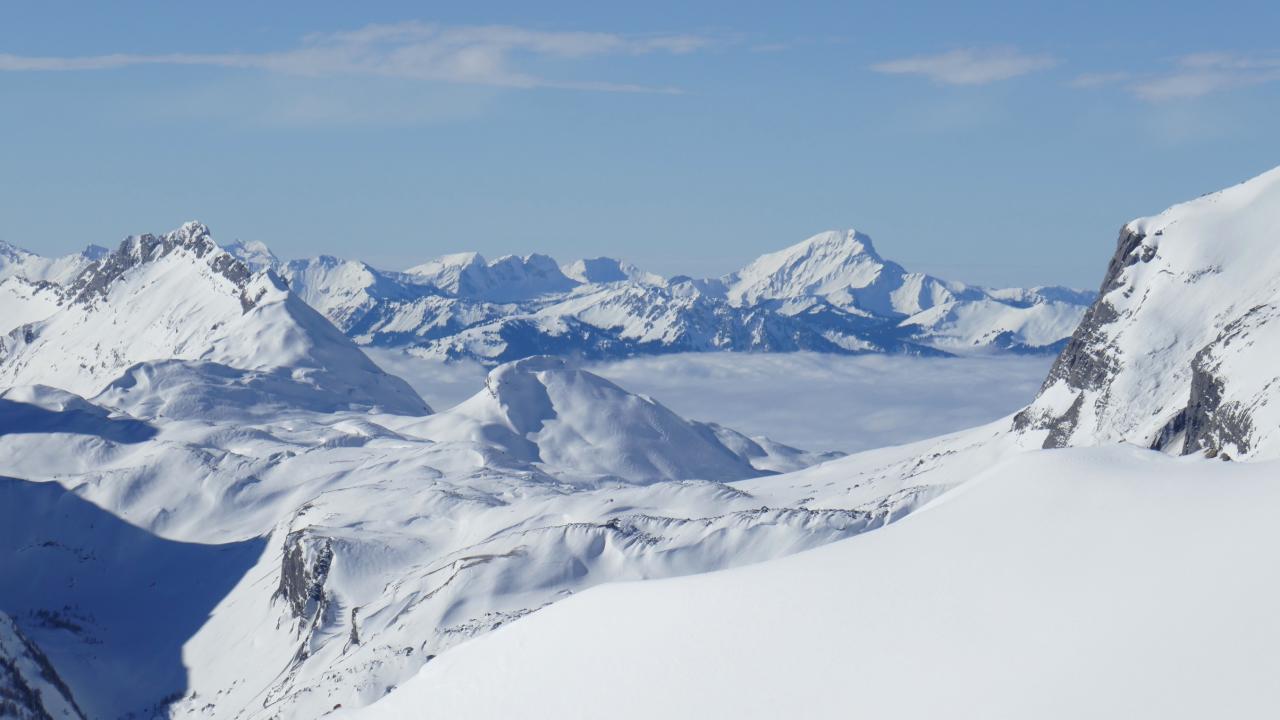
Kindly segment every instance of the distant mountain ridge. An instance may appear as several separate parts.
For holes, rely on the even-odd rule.
[[[894,353],[923,355],[1057,352],[1094,298],[1093,293],[1062,287],[988,289],[911,272],[879,255],[867,234],[849,230],[825,232],[761,258],[722,278],[661,277],[618,259],[599,257],[562,264],[547,255],[506,256],[491,261],[474,252],[446,255],[399,272],[330,256],[282,261],[260,242],[227,244],[224,249],[250,273],[274,271],[303,299],[359,345],[402,348],[423,357],[476,360],[491,365],[545,353],[599,359],[688,351]],[[34,286],[32,281],[69,284],[77,275],[51,267],[82,269],[92,262],[90,253],[50,261],[14,248],[15,258],[0,266],[0,300],[28,321],[49,305],[51,294]]]
[[[867,235],[852,230],[824,232],[783,250],[763,256],[737,272],[716,279],[664,278],[613,258],[601,257],[559,265],[546,255],[507,256],[490,261],[475,252],[447,255],[399,272],[381,270],[360,262],[324,256],[306,260],[268,260],[300,295],[361,345],[403,347],[418,355],[447,359],[474,359],[491,365],[538,354],[571,354],[595,359],[686,351],[717,351],[946,354],[981,352],[1057,352],[1094,297],[1090,292],[1061,287],[992,290],[911,272],[879,256]],[[230,249],[250,261],[264,264],[264,247]]]

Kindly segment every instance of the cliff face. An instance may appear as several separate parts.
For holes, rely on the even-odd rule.
[[[1014,430],[1043,433],[1044,448],[1126,442],[1180,454],[1205,453],[1211,456],[1260,458],[1280,455],[1280,403],[1274,402],[1280,383],[1280,368],[1273,360],[1280,349],[1280,204],[1280,168],[1236,186],[1172,208],[1156,216],[1132,221],[1122,231],[1096,300],[1054,364],[1035,402],[1015,417]]]

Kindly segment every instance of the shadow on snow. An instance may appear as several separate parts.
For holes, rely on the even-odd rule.
[[[47,655],[89,717],[114,717],[145,710],[186,691],[187,679],[181,647],[202,626],[217,603],[227,595],[262,554],[265,538],[218,545],[175,542],[131,525],[55,483],[41,483],[0,476],[0,606]]]

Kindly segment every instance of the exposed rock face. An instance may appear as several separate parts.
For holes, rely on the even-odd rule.
[[[311,618],[323,604],[325,583],[332,565],[334,553],[329,540],[303,531],[295,531],[288,534],[285,539],[280,582],[276,595],[288,604],[294,617],[305,620]]]
[[[43,652],[24,635],[8,615],[0,612],[0,718],[16,720],[80,720],[85,717],[72,697],[71,692]]]
[[[241,302],[244,312],[253,308],[258,298],[249,296],[246,291],[254,273],[234,255],[221,249],[213,240],[207,227],[199,222],[187,222],[178,229],[160,236],[146,234],[128,237],[118,249],[85,268],[66,288],[66,297],[69,302],[87,304],[106,296],[112,284],[121,278],[130,269],[146,262],[153,262],[169,255],[178,250],[184,250],[205,261],[213,272],[227,279],[242,291]]]
[[[1280,387],[1280,371],[1274,361],[1280,346],[1280,169],[1276,169],[1236,186],[1172,208],[1159,215],[1133,221],[1123,228],[1096,300],[1054,364],[1036,401],[1015,417],[1014,430],[1026,432],[1044,431],[1043,446],[1049,448],[1125,441],[1175,453],[1258,458],[1280,455],[1280,404],[1274,402]]]

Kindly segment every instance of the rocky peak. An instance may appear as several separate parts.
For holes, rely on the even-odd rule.
[[[244,262],[215,243],[207,226],[193,221],[185,223],[177,229],[162,235],[145,234],[127,237],[116,250],[95,261],[78,274],[67,287],[66,298],[71,304],[90,304],[107,295],[114,283],[130,270],[143,264],[156,262],[176,254],[184,254],[196,261],[202,261],[217,274],[228,280],[240,293],[243,308],[246,312],[254,306],[258,298],[248,291],[254,273]],[[279,289],[285,288],[283,281],[271,274],[270,283]]]

